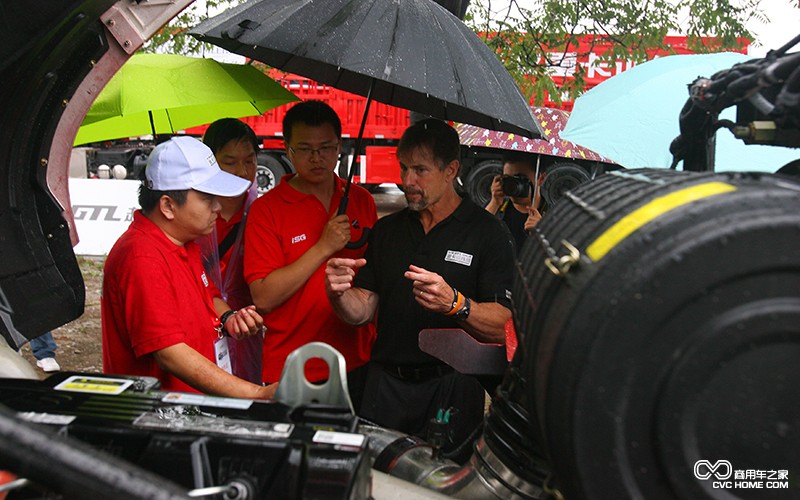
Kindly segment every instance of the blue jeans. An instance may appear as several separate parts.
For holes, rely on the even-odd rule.
[[[39,337],[31,340],[30,344],[33,356],[38,360],[55,357],[55,350],[57,349],[57,345],[51,333],[49,331]]]

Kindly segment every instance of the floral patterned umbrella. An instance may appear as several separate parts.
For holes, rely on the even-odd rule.
[[[531,106],[534,115],[548,139],[532,139],[516,134],[494,131],[467,124],[456,124],[455,128],[459,133],[461,145],[511,150],[516,150],[568,158],[582,159],[610,163],[615,162],[591,150],[560,138],[559,133],[565,126],[569,117],[569,112],[557,109]]]

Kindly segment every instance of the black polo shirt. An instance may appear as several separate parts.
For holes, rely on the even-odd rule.
[[[415,300],[412,293],[412,281],[402,276],[411,264],[439,274],[450,284],[472,300],[479,302],[497,302],[509,308],[513,266],[513,248],[509,233],[493,215],[465,199],[452,214],[425,234],[417,212],[405,209],[380,219],[373,228],[365,256],[367,263],[357,274],[354,285],[377,293],[379,297],[377,339],[372,351],[371,361],[396,365],[433,365],[442,363],[418,348],[418,333],[427,328],[459,328],[458,323],[451,317],[425,310]]]

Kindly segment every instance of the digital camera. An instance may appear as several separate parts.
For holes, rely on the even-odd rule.
[[[515,175],[504,175],[501,179],[503,193],[507,196],[514,198],[531,197],[532,189],[533,185],[529,178],[523,174],[517,174]]]

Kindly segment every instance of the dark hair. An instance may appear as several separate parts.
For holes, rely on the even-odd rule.
[[[460,142],[458,134],[455,129],[448,124],[438,119],[429,118],[418,122],[412,125],[405,130],[399,142],[397,150],[399,154],[408,153],[422,146],[431,152],[441,171],[451,162],[460,158]]]
[[[342,129],[341,121],[336,112],[327,104],[321,101],[312,100],[298,103],[288,110],[284,117],[282,125],[285,143],[289,143],[291,139],[292,129],[295,123],[302,123],[309,126],[319,126],[325,124],[330,124],[333,128],[337,138],[341,137]]]
[[[521,151],[508,151],[503,154],[502,159],[503,164],[511,162],[514,163],[526,163],[530,166],[532,170],[535,170],[537,156],[534,154]]]
[[[171,190],[165,191],[153,190],[147,187],[145,169],[141,169],[140,176],[141,184],[139,188],[138,201],[143,213],[148,215],[159,203],[160,198],[165,195],[171,198],[178,206],[182,206],[186,202],[188,195],[188,190]]]
[[[245,139],[251,143],[256,153],[259,151],[259,144],[253,129],[245,123],[235,118],[223,118],[212,123],[208,128],[203,136],[202,140],[212,151],[215,154],[232,140],[240,140]]]

